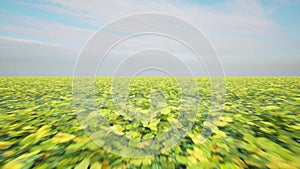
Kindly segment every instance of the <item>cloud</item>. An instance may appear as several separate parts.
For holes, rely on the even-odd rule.
[[[76,50],[67,48],[60,46],[38,41],[20,39],[12,38],[0,37],[0,75],[71,75],[75,64],[75,60],[78,54]]]
[[[56,44],[43,42],[41,41],[34,40],[22,39],[16,38],[4,37],[0,36],[0,42],[1,46],[12,45],[18,47],[19,45],[30,44],[43,45],[55,47],[63,47],[61,46]]]
[[[35,18],[25,17],[20,17],[19,20],[19,24],[22,25],[31,25],[27,27],[11,25],[10,24],[4,25],[4,24],[0,26],[0,30],[4,32],[9,32],[10,34],[14,34],[16,35],[29,37],[35,39],[40,39],[47,42],[51,42],[53,44],[58,44],[65,45],[71,47],[81,47],[87,40],[95,31],[81,28],[74,27],[58,23],[55,23]]]
[[[200,28],[215,45],[220,54],[228,55],[235,51],[239,54],[250,52],[260,52],[268,46],[260,39],[276,36],[278,25],[268,17],[270,10],[263,7],[261,3],[255,0],[251,1],[234,0],[223,3],[218,3],[213,6],[208,6],[197,3],[189,3],[185,1],[146,1],[130,0],[119,1],[115,0],[105,1],[91,1],[87,2],[82,0],[76,0],[71,2],[67,0],[49,0],[39,4],[34,4],[36,7],[63,15],[67,15],[71,18],[75,18],[81,22],[87,24],[92,25],[99,28],[103,26],[107,23],[124,16],[131,15],[135,13],[152,12],[160,12],[175,15],[185,19]],[[63,39],[67,34],[70,42],[77,42],[77,38],[71,38],[73,33],[80,36],[84,39],[88,36],[84,36],[88,31],[84,30],[77,30],[59,25],[51,25],[43,23],[41,28],[47,32],[47,38],[52,38]],[[6,29],[14,30],[11,27]],[[56,34],[51,30],[55,30]],[[227,45],[229,44],[236,44],[234,45]],[[34,25],[40,25],[40,23]]]
[[[278,65],[282,64],[281,68],[287,71],[296,71],[294,67],[296,63],[290,63],[291,60],[278,59],[280,53],[284,53],[288,50],[294,50],[292,60],[300,53],[295,46],[298,41],[291,39],[284,34],[280,32],[280,26],[270,16],[277,7],[276,3],[269,5],[263,5],[261,1],[255,0],[250,1],[238,0],[227,0],[223,2],[218,2],[212,5],[201,4],[201,2],[177,0],[173,1],[159,0],[150,1],[130,0],[91,1],[77,0],[70,1],[66,0],[45,0],[37,2],[27,1],[17,2],[25,6],[54,13],[58,16],[62,16],[68,20],[76,23],[77,26],[66,23],[61,23],[30,16],[0,16],[9,18],[18,24],[4,23],[0,25],[0,31],[18,37],[17,39],[0,38],[1,51],[0,55],[2,67],[0,72],[18,71],[13,71],[8,65],[18,61],[21,68],[17,70],[30,73],[30,67],[32,63],[43,65],[58,63],[64,63],[67,69],[60,67],[55,70],[48,66],[49,71],[65,70],[65,73],[70,73],[71,68],[74,64],[75,56],[80,50],[80,49],[96,30],[113,21],[121,17],[137,13],[152,12],[159,12],[174,15],[184,19],[198,27],[210,40],[217,50],[224,62],[225,68],[229,74],[234,74],[238,72],[250,73],[254,71],[256,63],[260,68],[264,68],[260,63],[270,66],[266,72],[272,72],[273,68],[272,64],[266,62],[273,57],[278,57],[274,61],[274,65]],[[149,38],[134,38],[119,46],[111,55],[106,64],[107,70],[112,70],[116,61],[125,57],[124,53],[129,53],[135,50],[139,50],[150,47],[171,50],[183,57],[190,57],[185,50],[173,40],[155,37]],[[162,22],[156,26],[166,31],[171,29],[175,29]],[[114,31],[106,33],[112,38],[122,36]],[[138,22],[145,27],[149,26],[150,20],[146,19]],[[122,27],[130,29],[134,25],[125,25]],[[251,62],[254,67],[247,66],[247,61]],[[19,51],[13,50],[17,47],[21,49]],[[184,34],[187,30],[181,30]],[[263,69],[255,69],[263,72]],[[94,48],[101,48],[100,45]],[[50,54],[42,53],[45,51]],[[255,58],[259,61],[254,62]],[[288,69],[289,65],[293,68]]]

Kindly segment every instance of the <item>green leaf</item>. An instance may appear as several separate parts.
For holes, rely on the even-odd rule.
[[[4,141],[0,141],[0,150],[4,150],[9,148],[13,143],[12,142]]]
[[[161,114],[168,114],[172,111],[168,108],[165,108],[161,110]]]
[[[87,169],[90,163],[90,160],[88,159],[84,159],[81,163],[77,165],[74,169]]]
[[[101,169],[102,168],[102,164],[98,162],[97,162],[93,164],[90,169]]]
[[[118,125],[113,125],[111,128],[114,133],[118,135],[124,135],[124,131],[123,133],[124,128],[122,126]]]
[[[22,167],[26,164],[24,163],[16,161],[18,160],[14,160],[12,161],[11,161],[7,163],[3,166],[3,169],[22,169]]]
[[[280,109],[280,107],[271,105],[271,106],[262,107],[263,110],[267,110],[267,111],[271,110],[275,110]]]
[[[73,139],[74,137],[75,139],[75,136],[71,134],[65,133],[59,133],[55,135],[51,140],[56,143],[62,143],[67,142]]]

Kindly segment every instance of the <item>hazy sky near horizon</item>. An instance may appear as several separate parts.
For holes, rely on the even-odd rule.
[[[80,0],[8,0],[0,2],[0,75],[72,75],[78,54],[90,37],[103,26],[119,18],[137,13],[156,12],[177,16],[198,27],[207,37],[218,53],[223,64],[225,75],[300,75],[300,0],[218,0],[214,1],[208,0],[155,0],[151,1],[135,0],[99,0],[92,0],[88,1]],[[147,35],[130,39],[120,45],[109,54],[98,70],[98,75],[110,75],[116,71],[118,64],[133,52],[137,58],[136,51],[142,51],[151,48],[155,49],[153,54],[160,55],[163,61],[165,51],[170,51],[193,70],[201,75],[205,70],[203,66],[192,59],[194,56],[177,42],[164,37]],[[164,29],[169,23],[162,22],[156,26]],[[117,32],[108,32],[114,36],[119,36]],[[139,24],[146,24],[152,20],[144,21]],[[147,51],[147,57],[151,57],[151,52]],[[181,29],[183,34],[187,33],[185,29]],[[132,62],[130,67],[137,63]],[[157,53],[160,48],[162,53]],[[180,71],[175,73],[180,74]]]

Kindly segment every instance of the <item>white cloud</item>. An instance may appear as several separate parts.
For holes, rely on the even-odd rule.
[[[39,19],[27,17],[21,17],[23,18],[19,18],[19,24],[22,25],[30,25],[29,27],[25,27],[12,25],[6,24],[8,25],[0,25],[0,30],[5,32],[9,32],[11,34],[15,34],[15,35],[31,37],[34,39],[42,39],[43,41],[55,43],[60,44],[64,44],[68,46],[70,46],[81,47],[87,40],[95,31],[81,28],[74,27],[58,23],[55,23]]]
[[[171,1],[161,0],[146,1],[134,0],[114,0],[104,1],[92,0],[88,1],[82,0],[47,0],[34,3],[31,1],[18,2],[26,5],[55,13],[80,24],[86,24],[92,27],[100,27],[121,17],[137,13],[152,12],[160,12],[175,15],[188,21],[195,25],[203,31],[212,42],[221,56],[226,62],[225,66],[229,67],[234,72],[244,68],[237,65],[254,56],[258,56],[262,58],[269,58],[271,52],[275,53],[282,46],[290,46],[295,42],[292,40],[287,40],[283,34],[279,32],[279,26],[269,16],[277,6],[264,7],[259,0],[246,1],[242,0],[228,0],[224,2],[219,2],[210,6],[201,4],[197,2],[191,2],[180,0]],[[22,16],[14,18],[18,25],[4,24],[0,24],[0,31],[7,32],[11,34],[26,36],[46,42],[42,43],[39,41],[0,38],[1,46],[2,50],[5,43],[10,40],[10,46],[17,46],[22,44],[30,48],[27,50],[23,49],[19,52],[14,51],[13,48],[6,48],[0,52],[0,56],[3,60],[4,55],[13,55],[16,59],[24,57],[24,53],[30,54],[35,53],[35,59],[40,56],[40,61],[45,60],[45,63],[53,58],[53,54],[58,60],[73,60],[73,57],[66,57],[72,55],[64,53],[69,50],[63,50],[59,47],[48,44],[57,44],[76,48],[70,53],[78,53],[81,47],[95,31],[71,26],[65,23],[56,23],[27,16]],[[165,49],[173,48],[178,52],[183,49],[179,47],[174,47],[174,43],[160,39],[152,38],[154,39],[134,39],[117,49],[130,51],[135,49],[139,50],[142,48],[153,47]],[[156,26],[171,29],[173,28],[167,27],[168,23],[163,23]],[[42,54],[41,47],[52,55]],[[147,21],[145,20],[141,23],[146,27],[148,26]],[[111,36],[119,36],[112,33]],[[28,56],[28,60],[33,59]],[[263,61],[268,59],[261,59]],[[245,71],[251,71],[250,69]]]
[[[56,44],[43,42],[41,41],[34,40],[24,39],[16,38],[6,37],[0,36],[0,44],[3,45],[8,45],[6,44],[14,45],[19,44],[17,45],[24,44],[31,44],[44,45],[56,47],[63,47],[61,46]]]
[[[78,52],[76,50],[67,48],[60,46],[38,41],[29,40],[13,38],[0,37],[0,75],[19,75],[17,74],[26,75],[68,75],[72,74],[73,68],[75,64],[75,60]]]
[[[99,28],[107,23],[124,16],[136,13],[149,12],[160,12],[175,15],[183,18],[200,28],[212,41],[221,54],[227,55],[233,53],[228,51],[235,51],[239,54],[243,54],[243,52],[260,52],[268,46],[262,42],[259,38],[266,38],[276,36],[278,25],[268,18],[268,14],[270,10],[263,7],[259,1],[255,0],[251,1],[235,0],[217,4],[213,6],[206,6],[199,3],[189,3],[185,1],[149,1],[127,0],[119,1],[115,0],[105,1],[98,1],[94,0],[90,1],[78,0],[71,1],[65,0],[49,0],[44,3],[34,4],[39,8],[52,11],[62,15],[67,15],[84,23],[93,25]],[[66,26],[38,22],[36,25],[42,29],[32,31],[24,29],[23,33],[33,34],[37,33],[37,36],[43,36],[46,38],[51,38],[61,40],[67,40],[72,43],[85,41],[90,33],[88,30],[79,30]],[[15,30],[10,27],[5,29]],[[37,21],[29,21],[34,23]],[[229,44],[236,44],[234,45],[227,45]]]

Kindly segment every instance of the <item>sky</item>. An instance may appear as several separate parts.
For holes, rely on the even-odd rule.
[[[221,66],[224,74],[230,76],[256,75],[280,76],[300,76],[300,0],[215,0],[154,0],[150,1],[136,0],[91,0],[87,1],[81,0],[8,0],[0,2],[0,75],[49,76],[72,76],[77,68],[89,70],[93,68],[97,75],[114,75],[114,73],[126,74],[138,67],[145,66],[145,70],[149,67],[156,67],[154,63],[150,65],[149,58],[157,59],[157,65],[168,64],[174,75],[186,75],[180,65],[189,70],[195,75],[205,75],[218,70],[217,66]],[[178,31],[176,35],[189,37],[187,41],[198,44],[199,49],[203,50],[198,59],[193,52],[177,39],[157,34],[146,34],[129,38],[118,45],[105,57],[93,53],[91,58],[85,50],[88,48],[100,50],[105,50],[101,43],[97,43],[97,38],[107,41],[129,35],[132,29],[137,29],[137,23],[141,30],[156,30],[166,34]],[[164,17],[143,17],[119,25],[120,29],[125,32],[115,31],[111,26],[127,16],[137,15],[141,13],[158,13],[180,18],[176,20],[163,20]],[[188,25],[196,28],[203,34],[198,36],[191,31]],[[158,69],[154,69],[143,75],[159,75]],[[207,54],[212,48],[215,52],[214,57]],[[215,63],[217,55],[219,63],[216,67],[210,66]],[[210,44],[196,43],[200,39]],[[172,57],[177,59],[166,60]],[[98,36],[100,31],[103,36]]]

